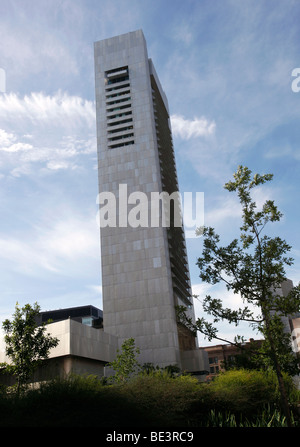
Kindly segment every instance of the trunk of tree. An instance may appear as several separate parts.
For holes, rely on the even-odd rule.
[[[21,384],[19,377],[18,376],[17,383],[17,396],[19,397],[20,396],[20,392]]]
[[[283,379],[282,370],[277,357],[276,348],[269,325],[269,321],[267,317],[266,322],[266,326],[268,327],[267,332],[267,336],[270,346],[272,352],[273,366],[276,373],[278,382],[280,395],[281,405],[282,410],[286,418],[288,427],[293,427],[293,424],[290,409],[288,397],[285,384]]]
[[[277,357],[275,344],[273,340],[272,331],[270,323],[270,319],[269,310],[265,306],[266,299],[265,298],[265,293],[263,293],[263,297],[261,307],[263,318],[265,322],[265,329],[266,327],[265,338],[268,340],[271,351],[271,359],[273,362],[273,366],[276,373],[278,382],[280,397],[281,404],[281,408],[286,418],[287,423],[288,427],[292,427],[293,425],[290,410],[288,398],[284,382],[281,368]]]
[[[275,346],[271,332],[269,322],[268,316],[266,316],[265,321],[267,329],[267,336],[273,356],[273,361],[274,367],[277,377],[279,387],[281,406],[281,408],[286,418],[288,427],[292,427],[293,426],[287,394],[280,365],[277,356]]]
[[[286,418],[288,427],[293,427],[293,423],[292,420],[291,415],[288,398],[287,396],[286,389],[281,371],[281,369],[276,358],[276,353],[275,355],[274,361],[275,363],[275,368],[277,376],[278,381],[281,400],[281,404],[282,410]]]

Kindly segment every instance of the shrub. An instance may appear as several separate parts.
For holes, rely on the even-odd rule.
[[[278,388],[278,384],[276,376],[272,371],[250,370],[238,369],[240,370],[231,370],[221,374],[213,381],[209,385],[209,393],[213,398],[219,408],[223,408],[235,412],[239,412],[248,415],[254,414],[269,404],[278,409],[280,396]],[[289,376],[284,377],[289,394],[290,400],[294,401],[298,398],[298,394],[295,389]]]
[[[42,384],[39,389],[32,389],[18,397],[14,393],[0,394],[0,426],[65,427],[140,427],[224,427],[285,426],[285,420],[276,406],[278,399],[277,382],[273,374],[247,370],[229,371],[220,375],[212,383],[200,383],[190,375],[171,376],[167,371],[153,370],[153,371],[136,376],[121,384],[105,384],[95,376],[72,376],[64,380],[57,380]],[[292,382],[286,379],[289,391],[295,403],[299,401],[299,394],[292,385]]]
[[[122,385],[103,386],[100,380],[92,376],[87,377],[71,376],[67,379],[63,380],[58,379],[44,384],[38,389],[29,390],[23,395],[18,398],[12,396],[3,401],[2,406],[0,401],[0,417],[3,412],[5,417],[0,420],[0,426],[53,427],[112,427],[116,428],[127,426],[147,426],[147,416],[130,400],[120,392]]]
[[[167,371],[159,371],[145,374],[141,374],[131,380],[121,388],[122,395],[125,396],[146,414],[148,419],[156,419],[159,425],[176,425],[181,424],[186,425],[188,421],[190,412],[190,407],[198,398],[198,390],[199,384],[197,379],[187,376],[172,377]]]

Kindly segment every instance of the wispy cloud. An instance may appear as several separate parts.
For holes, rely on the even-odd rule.
[[[13,14],[14,20],[9,22],[5,21],[5,13],[1,16],[0,38],[1,42],[5,42],[1,49],[2,63],[5,67],[9,67],[9,74],[21,82],[20,72],[22,74],[22,78],[26,80],[28,76],[55,71],[58,75],[77,74],[79,70],[78,60],[74,56],[74,50],[68,43],[68,39],[62,39],[60,31],[53,32],[44,22],[46,21],[37,16],[35,22],[35,26],[32,26],[32,18],[22,10],[23,4],[18,7],[15,5]],[[39,5],[34,5],[38,8],[47,7],[44,1],[43,6]],[[25,7],[35,10],[29,3]],[[49,9],[49,13],[54,13]],[[36,15],[36,10],[32,13]]]
[[[214,134],[216,126],[215,122],[209,122],[205,117],[198,118],[196,117],[192,120],[186,119],[182,116],[177,114],[171,116],[171,121],[173,134],[183,139],[187,139],[188,140],[192,138],[202,137],[206,137]]]
[[[0,262],[8,263],[14,271],[32,276],[39,276],[47,271],[63,275],[68,275],[68,270],[77,271],[83,271],[85,264],[88,272],[89,268],[88,263],[92,264],[99,258],[98,231],[96,220],[88,216],[77,216],[73,209],[68,219],[63,218],[57,219],[50,225],[42,222],[38,225],[36,224],[29,228],[24,229],[24,234],[18,237],[8,236],[5,234],[0,235]]]
[[[13,153],[33,149],[32,145],[28,143],[17,141],[17,137],[13,133],[9,133],[4,130],[5,129],[0,129],[0,151],[4,152]]]
[[[184,21],[181,19],[180,21],[174,24],[171,28],[170,37],[176,41],[177,42],[183,43],[185,45],[189,45],[193,42],[195,35],[194,29],[191,26],[190,22]]]
[[[4,129],[0,129],[0,147],[2,151],[3,149],[4,148],[9,147],[15,140],[15,136],[11,133],[6,132]]]
[[[22,97],[14,93],[5,94],[0,96],[0,114],[1,122],[10,123],[14,122],[18,127],[19,120],[34,125],[44,125],[48,126],[54,124],[61,127],[71,127],[75,129],[79,124],[88,126],[89,129],[93,128],[95,121],[95,110],[94,103],[77,96],[71,96],[66,93],[58,92],[54,96],[46,95],[42,92],[36,93],[33,92],[29,95]]]
[[[66,93],[58,92],[52,96],[34,92],[29,95],[22,97],[14,93],[7,94],[0,97],[0,117],[3,129],[0,129],[0,151],[7,153],[6,164],[10,166],[12,175],[17,176],[28,174],[32,163],[42,163],[44,168],[54,171],[60,169],[77,169],[76,156],[96,154],[95,125],[95,104],[78,96],[71,96]],[[210,121],[204,117],[188,119],[181,115],[174,114],[170,117],[174,136],[184,140],[189,140],[199,138],[207,138],[214,135],[216,127],[215,121]],[[17,160],[11,157],[14,152],[20,152]]]
[[[236,335],[242,335],[246,338],[256,337],[256,332],[250,327],[248,323],[242,322],[239,323],[238,328],[233,324],[226,323],[220,324],[222,323],[217,324],[213,322],[213,317],[204,313],[202,305],[203,299],[208,295],[215,299],[219,299],[222,301],[224,308],[229,308],[233,310],[236,310],[240,308],[244,308],[248,303],[244,304],[240,295],[228,291],[223,284],[218,285],[213,285],[205,283],[198,283],[193,285],[192,289],[193,293],[197,297],[194,301],[195,313],[197,318],[200,316],[205,318],[208,321],[212,323],[214,327],[217,327],[218,331],[218,337],[233,342]],[[221,342],[214,338],[210,343],[201,333],[198,333],[199,344],[202,346],[209,345],[215,345]],[[247,306],[257,315],[259,309],[250,305]]]
[[[272,160],[284,157],[289,157],[298,161],[300,160],[300,151],[299,147],[294,147],[290,144],[286,144],[279,146],[278,147],[275,143],[274,146],[266,151],[264,155],[266,159]]]
[[[4,262],[6,265],[10,265],[13,270],[23,274],[33,274],[31,273],[39,274],[41,269],[53,272],[57,270],[55,267],[50,261],[47,253],[42,252],[23,240],[17,239],[3,234],[0,240],[0,263]]]
[[[96,155],[95,116],[95,107],[93,102],[85,100],[77,96],[71,96],[65,93],[59,92],[52,96],[41,93],[32,93],[23,97],[13,93],[0,96],[0,116],[2,129],[0,129],[0,152],[2,152],[1,163],[2,173],[8,172],[15,177],[30,174],[32,165],[39,163],[39,173],[46,169],[53,171],[60,169],[75,169],[80,165],[78,157]],[[18,157],[13,156],[18,151]]]
[[[232,225],[232,220],[235,219],[240,218],[241,214],[241,210],[238,201],[233,197],[226,198],[223,196],[214,200],[218,203],[214,207],[210,206],[210,208],[205,214],[205,226],[218,227],[223,226],[227,223],[228,225]]]

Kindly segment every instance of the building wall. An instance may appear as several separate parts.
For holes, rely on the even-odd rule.
[[[242,354],[242,350],[235,346],[230,344],[220,344],[216,345],[210,346],[203,348],[208,354],[209,369],[209,373],[207,376],[207,380],[210,380],[221,372],[225,370],[225,366],[226,362],[232,362],[235,356]],[[245,347],[246,349],[250,347],[250,345],[256,344],[259,347],[262,342],[261,340],[256,340],[250,339],[250,341],[245,343]]]
[[[101,329],[97,329],[93,327],[85,325],[71,319],[61,321],[53,323],[46,326],[47,331],[50,335],[59,339],[59,344],[50,350],[49,357],[35,373],[34,378],[35,382],[52,379],[56,377],[66,377],[69,373],[82,374],[94,374],[100,377],[104,375],[104,370],[105,364],[114,360],[116,356],[119,345],[117,337],[106,333]],[[0,375],[1,383],[10,384],[14,383],[13,377]],[[9,363],[9,358],[6,358],[4,345],[0,351],[0,363],[5,362]]]
[[[69,356],[80,357],[88,359],[100,361],[104,364],[111,361],[115,358],[119,346],[118,342],[118,338],[105,332],[101,329],[97,329],[80,323],[71,319],[61,321],[47,325],[47,330],[53,337],[57,337],[59,339],[59,343],[57,347],[53,348],[50,352],[49,358],[53,358],[65,356]]]
[[[99,192],[113,192],[118,200],[119,184],[126,185],[128,196],[136,191],[145,193],[149,200],[151,192],[161,192],[163,188],[158,150],[156,127],[152,94],[151,77],[156,80],[155,85],[166,110],[168,105],[152,64],[149,60],[145,41],[142,31],[137,31],[95,43],[95,67],[99,187]],[[163,227],[122,227],[120,223],[126,214],[117,212],[117,226],[113,228],[106,227],[100,229],[101,243],[104,331],[119,337],[121,343],[125,338],[133,337],[141,352],[141,362],[150,362],[163,366],[174,364],[181,365],[181,360],[175,309],[176,300],[174,296],[167,229]],[[132,119],[128,124],[134,128],[130,130],[130,137],[119,140],[110,141],[113,134],[109,133],[121,126],[121,119]],[[129,107],[120,110],[120,114],[130,113],[121,117],[116,117],[117,111],[113,111],[112,103],[118,92],[127,95],[130,103]],[[128,70],[129,79],[110,84],[111,78],[119,67],[120,74],[124,68]],[[175,177],[176,173],[170,165],[170,175]],[[133,209],[128,206],[128,214]],[[149,201],[149,220],[151,210]]]

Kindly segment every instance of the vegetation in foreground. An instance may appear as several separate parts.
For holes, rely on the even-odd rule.
[[[68,427],[82,426],[114,428],[129,427],[278,427],[287,426],[285,418],[280,411],[280,395],[275,374],[260,371],[236,370],[224,372],[211,383],[200,383],[194,378],[188,375],[179,375],[175,377],[166,371],[156,370],[141,373],[122,383],[108,383],[93,376],[71,376],[64,380],[57,380],[42,384],[39,389],[28,389],[19,395],[10,389],[2,389],[0,400],[0,427]],[[299,427],[297,405],[300,401],[299,394],[288,377],[285,377],[294,425]]]
[[[283,373],[288,373],[292,376],[299,374],[299,358],[295,354],[291,341],[291,336],[284,328],[284,319],[298,312],[300,307],[300,284],[292,288],[284,297],[280,292],[282,284],[287,280],[286,267],[293,265],[293,260],[289,255],[291,248],[286,241],[277,236],[273,237],[265,231],[268,224],[280,221],[282,214],[278,209],[273,200],[268,200],[258,209],[255,200],[255,188],[259,188],[267,182],[272,180],[273,174],[256,174],[252,176],[251,170],[244,166],[239,166],[237,170],[233,175],[233,179],[225,184],[224,188],[230,192],[236,192],[240,203],[242,222],[239,236],[226,246],[221,245],[220,238],[213,227],[200,227],[196,233],[203,236],[203,247],[202,256],[198,258],[197,264],[200,270],[200,278],[205,282],[212,285],[219,283],[225,284],[227,290],[239,295],[243,305],[237,309],[225,307],[226,299],[217,299],[209,295],[203,299],[202,304],[204,312],[211,317],[211,322],[202,317],[197,319],[195,323],[186,314],[186,306],[178,306],[177,310],[180,321],[191,329],[195,333],[200,332],[209,340],[218,339],[224,342],[223,338],[218,336],[218,327],[217,323],[226,321],[237,326],[241,322],[247,322],[254,331],[265,341],[254,354],[263,369],[270,367],[276,372],[281,398],[281,408],[286,417],[289,426],[293,425],[291,417],[287,392],[283,378]],[[237,335],[233,344],[243,350],[243,337]]]

